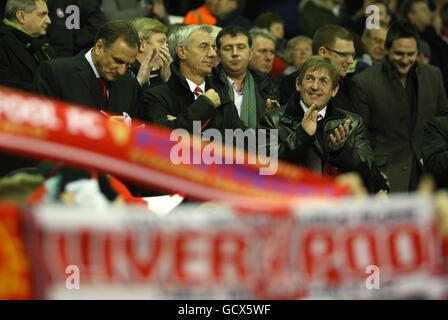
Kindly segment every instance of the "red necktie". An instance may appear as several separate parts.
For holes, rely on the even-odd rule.
[[[102,91],[102,95],[106,106],[108,105],[109,100],[107,91],[107,87],[106,82],[103,78],[99,78],[100,83]]]
[[[197,85],[193,92],[196,98],[201,94],[203,93],[203,90],[198,86]]]

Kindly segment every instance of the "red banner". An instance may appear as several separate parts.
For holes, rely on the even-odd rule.
[[[332,180],[318,176],[308,171],[285,164],[279,164],[275,175],[260,175],[261,164],[238,164],[233,162],[229,165],[212,163],[182,164],[175,164],[170,159],[173,149],[188,144],[182,151],[201,155],[201,142],[197,143],[193,140],[172,141],[168,130],[146,124],[146,128],[136,127],[131,128],[121,123],[110,121],[98,111],[82,108],[58,101],[54,101],[5,89],[0,89],[0,147],[18,153],[36,157],[52,159],[83,167],[95,169],[137,182],[142,185],[153,186],[171,192],[175,191],[201,200],[220,200],[243,204],[256,200],[260,207],[270,204],[284,205],[303,196],[338,196],[346,194],[347,190],[336,185]],[[228,154],[222,154],[223,160],[228,158]]]

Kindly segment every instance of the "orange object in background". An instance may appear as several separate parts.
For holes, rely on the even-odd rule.
[[[184,18],[184,22],[182,22],[186,25],[197,24],[201,24],[216,25],[217,21],[217,19],[206,5],[204,5],[194,10],[189,11],[185,16]]]
[[[32,291],[30,265],[25,249],[19,229],[19,210],[13,204],[4,204],[0,203],[0,300],[11,300],[15,299],[20,300],[32,298]]]

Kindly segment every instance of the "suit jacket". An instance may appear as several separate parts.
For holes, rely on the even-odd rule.
[[[207,77],[205,91],[211,88],[215,89],[219,94],[221,101],[221,105],[215,108],[210,100],[204,95],[200,96],[195,100],[186,80],[180,73],[178,65],[172,62],[171,67],[172,73],[168,82],[144,91],[141,100],[141,118],[156,124],[173,129],[180,128],[184,129],[191,133],[193,132],[193,121],[201,121],[201,125],[207,124],[203,129],[213,128],[218,129],[223,135],[226,129],[235,129],[239,128],[245,130],[247,128],[238,116],[237,110],[227,93],[221,82],[215,80]],[[172,122],[167,119],[168,114],[177,118]]]
[[[100,83],[91,67],[85,57],[85,52],[82,52],[75,56],[67,58],[58,58],[51,61],[47,61],[41,64],[37,72],[35,80],[35,84],[37,92],[43,95],[102,110],[121,115],[123,111],[128,113],[132,116],[136,115],[137,106],[140,89],[138,82],[127,72],[123,77],[119,77],[116,81],[110,83],[109,92],[109,103],[107,106],[104,100]]]
[[[356,88],[352,91],[355,110],[363,117],[369,132],[371,144],[374,151],[379,168],[388,176],[391,186],[391,191],[408,191],[412,175],[411,171],[413,162],[417,162],[421,171],[423,165],[422,142],[424,129],[427,123],[434,115],[446,113],[448,109],[448,103],[440,70],[430,65],[416,63],[417,87],[417,96],[415,124],[412,119],[411,110],[406,92],[391,64],[387,58],[353,78]]]
[[[6,86],[27,91],[33,91],[33,79],[38,66],[36,61],[30,53],[25,47],[22,42],[19,41],[12,31],[8,30],[0,20],[0,85]]]
[[[430,174],[434,177],[436,184],[438,188],[448,188],[448,116],[439,116],[429,121],[424,133],[423,146],[424,163],[426,172]]]

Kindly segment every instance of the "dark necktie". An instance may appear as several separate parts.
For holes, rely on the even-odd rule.
[[[196,98],[201,94],[203,93],[203,90],[198,86],[197,85],[193,92]]]
[[[104,78],[99,78],[99,80],[102,92],[102,95],[106,106],[108,106],[109,101],[107,85],[106,80],[102,79]]]

